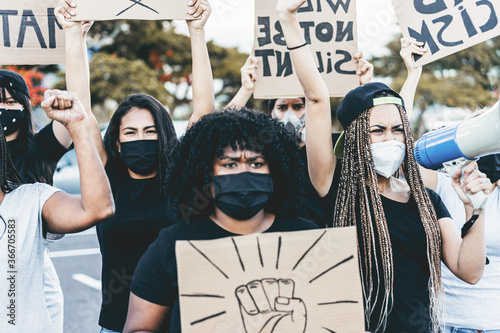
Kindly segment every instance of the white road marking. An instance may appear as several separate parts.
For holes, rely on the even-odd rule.
[[[72,277],[73,279],[86,285],[90,287],[99,291],[101,291],[101,281],[95,279],[87,275],[83,274],[73,274]]]
[[[52,258],[67,257],[77,256],[90,255],[100,254],[100,249],[98,248],[88,248],[86,249],[71,250],[61,251],[53,251],[49,252],[49,256]]]

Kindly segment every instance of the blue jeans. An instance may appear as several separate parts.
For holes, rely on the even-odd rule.
[[[101,328],[101,329],[100,333],[121,333],[116,331],[105,329],[107,328]]]
[[[500,333],[500,330],[497,329],[493,330],[480,330],[465,328],[459,328],[446,326],[444,332],[445,333]]]

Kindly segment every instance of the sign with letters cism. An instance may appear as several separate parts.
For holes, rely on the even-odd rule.
[[[187,333],[209,332],[220,333],[302,333],[331,332],[354,333],[364,332],[364,316],[362,292],[358,261],[356,233],[355,227],[346,227],[290,232],[255,234],[202,241],[177,241],[176,246],[179,286],[179,296],[182,332]]]
[[[76,15],[72,20],[80,21],[93,20],[97,21],[108,20],[126,19],[147,20],[187,19],[193,19],[187,14],[190,10],[187,0],[95,0],[74,0],[77,6],[75,11]]]
[[[343,96],[352,89],[359,85],[359,78],[356,73],[357,66],[353,59],[354,54],[357,50],[356,0],[308,0],[298,11],[297,16],[305,38],[313,54],[317,66],[329,90],[331,96]],[[277,0],[255,0],[255,11],[256,15],[254,48],[256,57],[259,61],[254,97],[259,98],[297,97],[304,95],[298,79],[295,73],[276,12]]]
[[[415,57],[415,64],[423,65],[457,52],[479,43],[500,35],[500,26],[498,18],[500,11],[500,1],[495,0],[392,0],[395,11],[404,36],[414,38],[424,43],[428,51],[424,56]]]
[[[60,64],[65,62],[65,37],[62,28],[58,23],[53,11],[59,0],[0,0],[0,17],[1,23],[0,28],[2,39],[0,46],[0,65],[24,65],[47,64]]]

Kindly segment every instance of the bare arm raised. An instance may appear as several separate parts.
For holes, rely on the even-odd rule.
[[[258,68],[259,62],[257,58],[251,55],[247,59],[245,63],[241,69],[241,81],[242,85],[236,94],[230,102],[227,107],[231,107],[238,108],[244,107],[250,98],[253,94],[255,86],[256,76],[256,69]]]
[[[277,11],[287,45],[290,50],[292,62],[305,94],[306,102],[306,119],[307,129],[306,134],[308,166],[309,174],[313,185],[320,196],[325,196],[328,192],[332,183],[336,160],[333,151],[333,146],[331,134],[331,116],[329,92],[317,68],[312,55],[306,43],[296,15],[298,9],[306,0],[279,0],[277,4]]]
[[[58,21],[63,28],[65,33],[66,43],[66,84],[68,90],[76,93],[86,112],[90,123],[92,136],[101,160],[104,165],[107,163],[107,155],[103,145],[102,139],[97,121],[92,112],[91,105],[89,65],[86,42],[86,36],[92,25],[92,22],[76,22],[65,20],[75,16],[76,6],[72,1],[66,0],[61,0],[55,10],[55,14]]]
[[[48,199],[43,208],[42,214],[47,224],[49,233],[73,233],[89,228],[97,222],[111,216],[114,212],[114,204],[109,183],[91,136],[90,126],[86,112],[74,93],[63,91],[48,90],[45,94],[46,99],[42,103],[42,107],[50,118],[59,122],[67,129],[74,143],[78,162],[80,175],[81,197],[74,196],[61,192],[57,192]]]
[[[207,0],[194,0],[191,5],[192,9],[190,12],[194,18],[201,18],[198,20],[191,20],[187,22],[191,39],[192,65],[192,73],[193,81],[192,85],[193,93],[193,113],[189,121],[188,127],[205,115],[214,111],[214,96],[213,79],[209,56],[205,38],[205,32],[204,27],[211,13],[211,7]]]
[[[414,61],[414,55],[423,55],[428,51],[422,48],[423,43],[411,38],[401,38],[401,49],[400,54],[404,62],[408,72],[407,78],[401,90],[400,95],[403,99],[405,103],[405,107],[409,120],[411,118],[416,91],[422,72],[422,66],[415,66]]]

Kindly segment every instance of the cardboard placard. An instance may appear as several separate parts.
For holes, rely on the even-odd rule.
[[[355,227],[280,233],[256,234],[205,241],[177,241],[176,246],[182,331],[186,333],[197,332],[237,333],[272,332],[364,332],[364,315],[361,284],[358,263]]]
[[[308,0],[298,11],[297,16],[313,56],[332,97],[337,96],[343,96],[348,92],[359,85],[359,78],[356,74],[356,65],[352,59],[357,49],[357,37],[356,4],[355,0]],[[277,0],[255,0],[255,11],[256,15],[255,28],[255,55],[260,62],[257,72],[257,77],[254,94],[254,98],[272,98],[305,96],[293,68],[289,52],[287,48],[276,12]]]
[[[60,0],[0,0],[0,18],[2,21],[0,28],[0,35],[2,39],[0,46],[0,65],[26,65],[49,64],[61,64],[65,62],[65,36],[61,26],[58,23],[54,15],[54,10]]]
[[[193,19],[187,13],[192,9],[188,5],[188,0],[96,0],[74,0],[77,6],[76,14],[72,20],[81,21],[91,20],[96,21],[125,19],[146,20]]]
[[[414,38],[424,43],[428,52],[423,57],[415,56],[415,65],[424,65],[477,44],[484,41],[500,35],[500,26],[498,18],[500,14],[500,2],[488,0],[456,0],[452,1],[438,0],[392,0],[395,11],[404,36]]]

